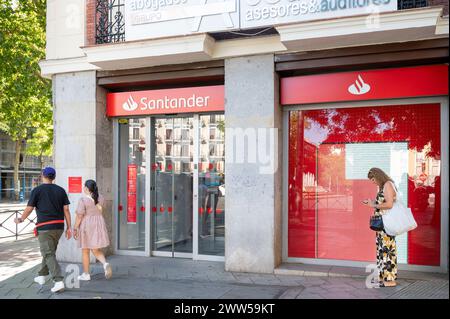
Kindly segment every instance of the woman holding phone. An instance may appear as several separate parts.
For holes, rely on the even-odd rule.
[[[90,251],[103,265],[106,279],[112,278],[112,270],[110,264],[106,262],[105,256],[100,249],[109,246],[110,243],[105,222],[102,213],[104,206],[104,200],[103,196],[99,195],[97,185],[94,180],[86,180],[84,187],[84,194],[86,195],[79,200],[76,212],[76,219],[74,227],[74,237],[78,242],[79,247],[82,249],[82,257],[83,271],[82,275],[77,278],[82,281],[87,281],[91,280],[89,271],[90,261]]]
[[[384,230],[380,231],[377,231],[376,238],[377,260],[377,265],[379,272],[379,287],[392,287],[396,286],[397,272],[397,250],[395,236],[388,235]],[[374,208],[374,215],[377,216],[383,215],[385,210],[391,209],[396,199],[396,192],[393,180],[382,170],[378,168],[371,168],[368,173],[368,179],[378,186],[378,192],[375,200],[364,200],[363,203],[368,206]]]

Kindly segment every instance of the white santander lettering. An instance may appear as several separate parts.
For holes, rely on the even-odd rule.
[[[141,99],[141,103],[142,105],[140,109],[143,110],[147,110],[148,108],[147,102],[146,104],[147,99],[146,97],[142,97]]]
[[[165,95],[164,98],[156,99],[152,99],[148,97],[142,97],[140,100],[140,111],[153,110],[173,109],[194,108],[200,108],[209,107],[211,96],[198,96],[194,94],[190,97],[186,97],[172,98]]]

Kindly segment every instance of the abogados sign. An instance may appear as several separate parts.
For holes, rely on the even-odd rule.
[[[393,11],[397,10],[397,0],[126,0],[125,5],[125,36],[127,41],[209,32],[219,32],[250,28],[273,26],[291,23],[356,15],[368,15],[368,24],[373,24],[377,22],[376,14],[380,12]]]

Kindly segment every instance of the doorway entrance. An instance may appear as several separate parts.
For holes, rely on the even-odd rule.
[[[136,119],[118,119],[119,145],[119,189],[118,252],[142,251],[140,254],[147,255],[215,260],[223,260],[224,253],[225,191],[225,173],[224,114],[185,114],[181,116],[155,116]]]

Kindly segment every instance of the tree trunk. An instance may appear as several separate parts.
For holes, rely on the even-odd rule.
[[[44,167],[43,166],[43,152],[41,152],[39,156],[40,168],[41,171]]]
[[[15,142],[15,152],[14,171],[13,175],[14,181],[14,186],[15,200],[18,201],[19,199],[20,187],[19,172],[20,160],[20,156],[22,144],[20,139]]]

